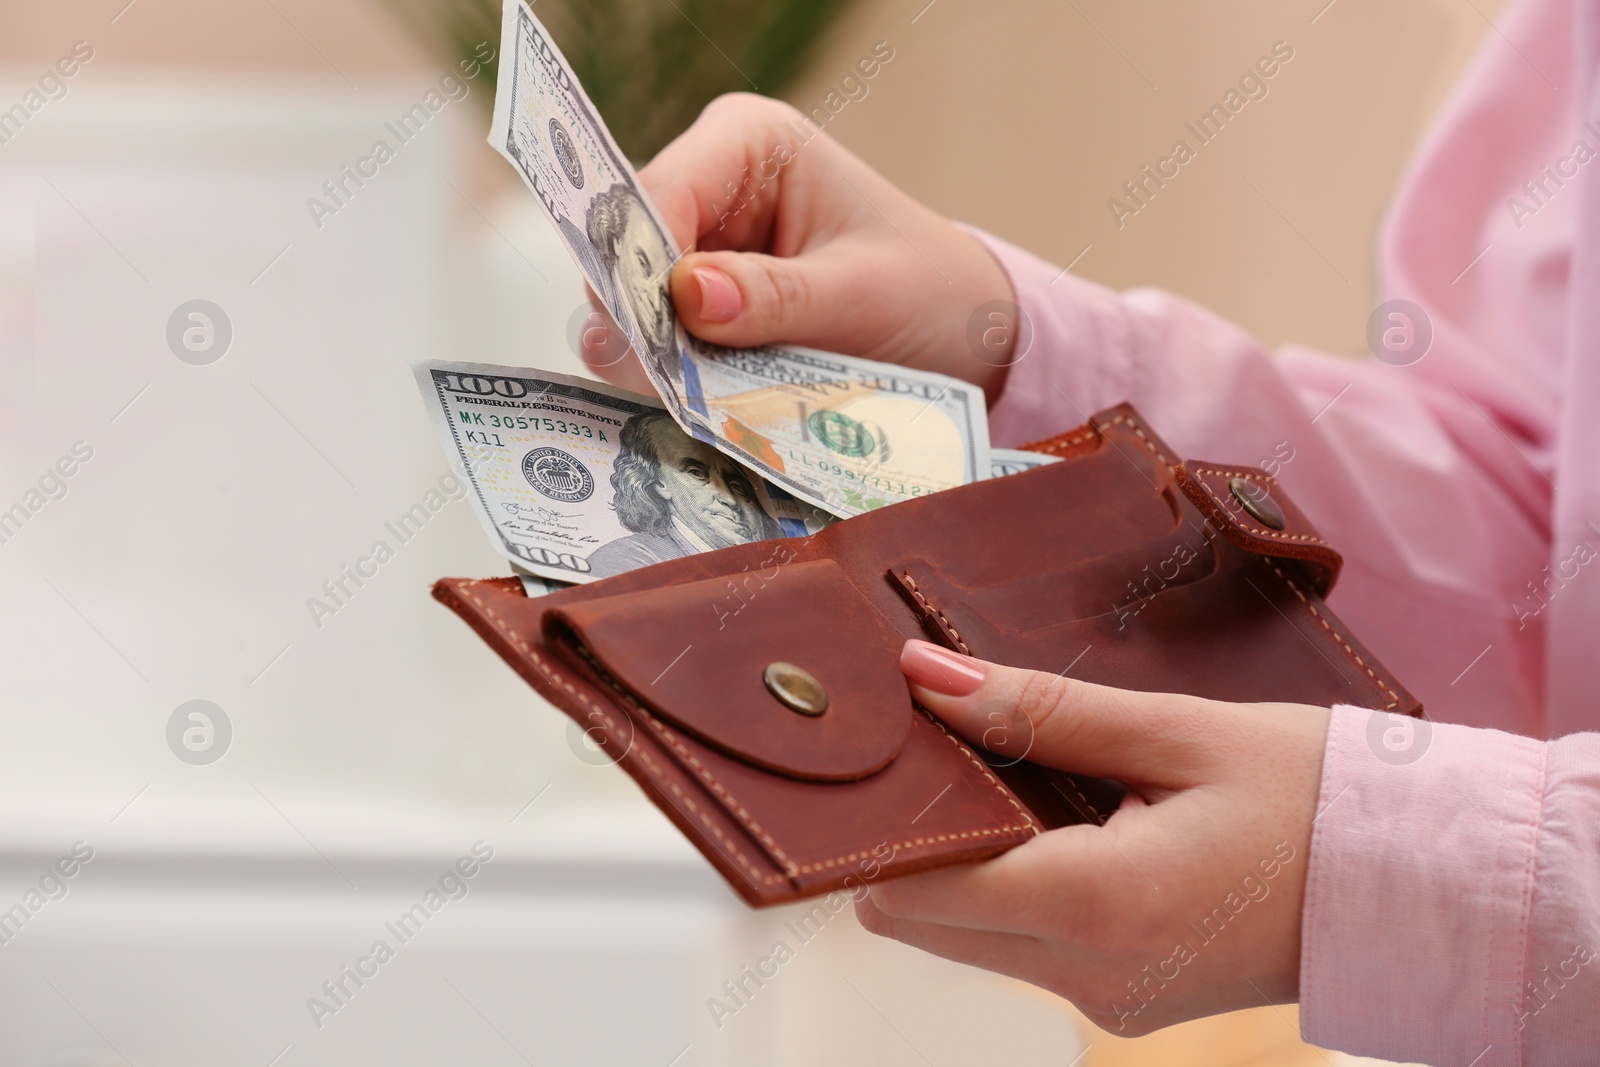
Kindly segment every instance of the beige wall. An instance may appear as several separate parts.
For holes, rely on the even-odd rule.
[[[1411,150],[1499,8],[1498,0],[1337,0],[1317,17],[1326,0],[1141,0],[935,0],[865,0],[831,38],[813,74],[788,97],[806,110],[821,103],[832,84],[880,38],[897,51],[864,100],[845,106],[829,130],[919,198],[1065,265],[1088,247],[1075,272],[1116,288],[1153,284],[1188,296],[1240,323],[1271,345],[1294,340],[1348,353],[1360,350],[1373,299],[1373,235]],[[1197,143],[1182,126],[1208,109],[1279,39],[1293,47],[1295,56],[1268,84],[1268,96],[1249,104],[1120,230],[1105,203],[1146,164],[1155,164],[1179,137]]]
[[[248,76],[282,71],[323,76],[342,86],[346,77],[359,86],[364,78],[418,69],[425,61],[414,46],[372,0],[169,0],[64,0],[46,3],[10,4],[0,34],[0,64],[26,69],[37,61],[48,61],[65,52],[75,40],[86,40],[95,48],[97,69],[131,67],[227,73]]]

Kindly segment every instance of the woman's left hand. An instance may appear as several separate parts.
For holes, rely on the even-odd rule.
[[[1292,704],[1232,704],[1186,696],[1132,692],[974,660],[921,641],[909,641],[900,660],[915,700],[966,738],[996,753],[1128,784],[1132,792],[1104,826],[1082,825],[1052,830],[992,860],[873,884],[856,909],[865,928],[950,959],[1020,978],[1068,998],[1104,1029],[1131,1037],[1191,1018],[1247,1007],[1297,1000],[1303,898],[1329,710]]]

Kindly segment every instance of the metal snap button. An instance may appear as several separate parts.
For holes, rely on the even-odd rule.
[[[763,678],[766,688],[784,705],[795,712],[809,716],[818,716],[827,710],[829,700],[826,690],[812,674],[792,663],[776,661],[767,665],[763,673]]]
[[[1273,530],[1283,530],[1285,526],[1285,517],[1283,511],[1264,486],[1241,477],[1236,477],[1230,481],[1229,488],[1232,495],[1247,512],[1263,525]]]

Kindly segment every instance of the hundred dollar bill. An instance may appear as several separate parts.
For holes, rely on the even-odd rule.
[[[742,543],[810,534],[836,518],[773,487],[706,443],[688,436],[656,400],[592,381],[552,373],[456,362],[426,361],[412,364],[432,423],[495,547],[522,573],[561,583],[587,582],[658,562]],[[525,581],[525,590],[541,594],[555,587]]]
[[[977,386],[941,375],[823,352],[769,348],[730,351],[691,337],[676,319],[666,282],[671,267],[682,253],[563,56],[523,0],[505,0],[501,58],[490,144],[520,171],[593,289],[630,340],[669,413],[687,432],[737,460],[795,496],[844,517],[989,476],[989,440],[984,396]]]
[[[999,478],[1061,461],[1061,457],[1033,451],[992,448],[990,452],[991,470],[991,477]]]
[[[532,599],[541,597],[568,587],[575,583],[545,578],[528,571],[513,563],[512,567],[514,575],[520,580],[525,597]]]

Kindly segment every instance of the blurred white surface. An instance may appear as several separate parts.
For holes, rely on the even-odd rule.
[[[1051,997],[863,935],[845,908],[744,1008],[717,1027],[706,1001],[786,934],[795,911],[749,912],[617,769],[588,765],[571,751],[565,722],[426,593],[437,576],[505,573],[463,501],[447,504],[404,546],[385,530],[446,472],[405,363],[430,356],[578,371],[564,335],[583,294],[575,271],[528,199],[480,195],[464,162],[481,149],[483,84],[442,112],[318,229],[305,202],[358,157],[431,85],[163,83],[99,71],[49,107],[0,150],[0,511],[20,501],[79,440],[94,453],[0,548],[0,910],[12,906],[79,840],[96,855],[0,947],[0,1063],[21,1065],[410,1064],[1071,1063],[1082,1047],[1069,1014]],[[319,1027],[307,1004],[480,839],[496,858]],[[205,367],[180,361],[167,344],[168,317],[193,298],[221,306],[234,334],[226,355]],[[180,703],[212,700],[232,724],[225,756],[197,767],[168,748],[168,720]],[[380,538],[397,554],[318,626],[306,602]],[[0,79],[10,100],[34,73]]]

